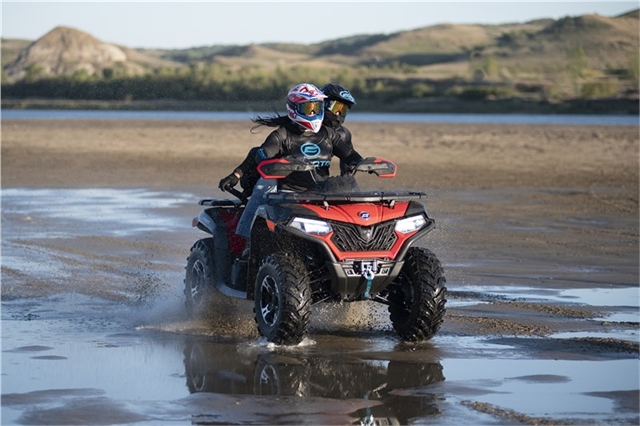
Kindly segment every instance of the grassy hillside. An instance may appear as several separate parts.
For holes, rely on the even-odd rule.
[[[49,64],[42,56],[29,60],[30,51],[42,52],[62,47],[41,44],[54,39],[50,34],[33,42],[25,40],[2,40],[3,83],[5,96],[30,97],[38,93],[65,93],[65,89],[53,90],[52,85],[74,85],[73,80],[81,79],[95,99],[108,99],[110,93],[118,93],[116,99],[142,100],[167,99],[215,101],[222,97],[228,100],[243,100],[250,94],[264,100],[288,85],[303,80],[321,84],[335,80],[349,87],[360,100],[359,105],[375,107],[382,101],[396,109],[426,108],[433,100],[486,101],[517,99],[521,101],[555,103],[578,99],[622,99],[638,101],[639,10],[616,17],[589,15],[498,25],[461,25],[448,23],[389,34],[358,35],[309,45],[280,43],[205,46],[186,49],[133,49],[122,46],[110,46],[126,53],[126,62],[100,64],[95,58],[89,67],[79,62]],[[77,32],[76,38],[89,40],[102,50],[110,47],[85,33]],[[66,51],[64,56],[79,58],[90,54]],[[146,93],[135,89],[135,84],[149,87]],[[21,64],[12,63],[22,51]],[[96,69],[94,75],[88,74],[82,69]],[[112,79],[99,85],[97,80]],[[118,82],[114,78],[132,80]],[[83,45],[76,41],[68,45]]]
[[[4,37],[1,41],[1,63],[3,68],[7,64],[15,60],[21,51],[28,47],[32,42],[31,40],[15,39],[4,39]]]

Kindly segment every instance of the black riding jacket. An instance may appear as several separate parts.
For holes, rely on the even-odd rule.
[[[335,128],[335,130],[340,136],[344,144],[353,149],[352,137],[351,132],[347,128],[343,126],[339,126],[338,128]],[[340,162],[340,170],[341,174],[348,173],[350,169],[352,164],[342,160]]]
[[[291,123],[280,127],[269,134],[264,143],[260,147],[251,149],[244,162],[235,171],[244,178],[241,182],[243,189],[249,190],[248,186],[252,187],[257,179],[256,166],[263,160],[288,156],[302,157],[316,166],[315,172],[295,172],[279,181],[280,188],[298,190],[319,189],[330,176],[329,169],[333,156],[337,156],[342,163],[355,164],[363,158],[360,154],[355,151],[350,143],[346,143],[341,134],[329,127],[323,126],[318,133],[302,132],[297,124]]]

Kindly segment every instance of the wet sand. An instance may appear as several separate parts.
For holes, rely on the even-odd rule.
[[[592,201],[599,211],[609,204],[612,211],[637,209],[638,191],[638,127],[514,125],[387,123],[355,123],[347,125],[353,133],[356,148],[365,156],[389,157],[399,165],[398,178],[392,183],[412,187],[473,189],[506,187],[555,188],[583,188],[589,195],[599,188],[618,188],[616,192]],[[248,121],[212,122],[77,120],[2,120],[2,185],[6,187],[24,186],[83,187],[152,187],[182,186],[191,188],[200,185],[216,188],[218,180],[241,161],[249,148],[263,142],[270,129],[263,127],[251,132],[252,124]]]
[[[394,159],[399,168],[397,179],[383,181],[364,175],[360,186],[420,189],[430,194],[427,205],[438,226],[420,243],[435,252],[444,264],[450,297],[441,333],[413,358],[383,329],[379,342],[375,316],[364,316],[364,322],[346,312],[343,326],[326,328],[319,319],[313,327],[314,355],[304,351],[301,362],[315,365],[317,352],[323,352],[336,369],[346,368],[337,361],[347,352],[371,359],[370,348],[386,361],[423,362],[428,371],[445,368],[446,380],[430,377],[421,383],[404,383],[411,396],[443,393],[453,407],[434,404],[445,423],[468,422],[507,424],[549,419],[558,423],[579,423],[584,419],[574,414],[550,414],[548,409],[485,396],[493,386],[486,382],[461,389],[465,378],[456,360],[475,359],[478,368],[492,371],[491,362],[497,357],[509,361],[527,359],[534,370],[552,360],[610,363],[632,361],[637,372],[638,346],[638,127],[513,125],[348,123],[360,154]],[[115,334],[133,324],[155,332],[168,330],[153,323],[163,317],[162,307],[179,311],[184,258],[190,245],[201,236],[187,224],[198,211],[197,199],[220,196],[216,183],[241,161],[249,147],[260,144],[269,132],[264,128],[252,134],[250,122],[106,121],[36,121],[2,120],[3,258],[2,271],[3,349],[12,355],[31,353],[37,338],[27,344],[16,330],[26,330],[35,318],[78,323],[82,315],[97,323],[109,322],[85,304],[75,312],[67,294],[78,294],[111,306],[148,306],[143,317],[131,317]],[[628,424],[638,423],[638,385],[626,389],[594,385],[592,392],[611,401],[618,409],[598,411],[598,422]],[[23,413],[10,418],[19,423],[40,423],[34,395],[3,388],[3,407]],[[219,351],[216,333],[228,334],[229,322],[212,331],[210,323],[170,326],[172,334],[206,336],[214,342],[196,338],[204,353]],[[306,403],[326,416],[313,418],[322,423],[344,424],[356,407],[335,407],[335,423],[327,417],[331,410],[307,399]],[[517,375],[522,383],[575,379],[569,369],[565,375]],[[233,341],[256,338],[251,320],[234,329]],[[145,223],[145,202],[165,218]],[[141,217],[122,214],[124,226],[118,227],[118,212],[139,211]],[[193,399],[180,410],[205,410]],[[145,406],[139,410],[148,421],[155,409]],[[368,369],[350,371],[357,377],[372,377]],[[304,374],[323,376],[329,370],[313,368]],[[245,418],[248,423],[265,423],[260,416]],[[432,415],[427,408],[414,416],[423,419]],[[619,295],[615,302],[605,301],[608,292]],[[191,341],[179,349],[194,354]],[[3,363],[3,374],[11,374],[11,364]],[[223,421],[243,420],[238,412]],[[500,373],[479,378],[496,381]],[[64,211],[61,197],[73,207]],[[66,301],[60,314],[58,297]],[[64,336],[68,328],[50,332]],[[77,214],[94,219],[78,220]],[[590,291],[598,300],[589,302]],[[58,418],[69,422],[68,413]],[[631,295],[629,303],[618,301]]]

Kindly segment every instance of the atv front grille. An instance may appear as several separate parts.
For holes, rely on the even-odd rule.
[[[397,240],[397,237],[394,231],[395,225],[395,221],[391,221],[367,227],[341,223],[331,222],[334,233],[331,239],[338,249],[343,252],[378,251],[387,251],[391,249]]]

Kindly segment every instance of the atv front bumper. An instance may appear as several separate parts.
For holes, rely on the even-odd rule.
[[[383,291],[399,274],[404,264],[404,261],[383,261],[376,259],[354,259],[335,263],[327,261],[326,265],[331,277],[331,291],[335,294],[340,295],[341,299],[346,301],[361,300],[366,300]]]

